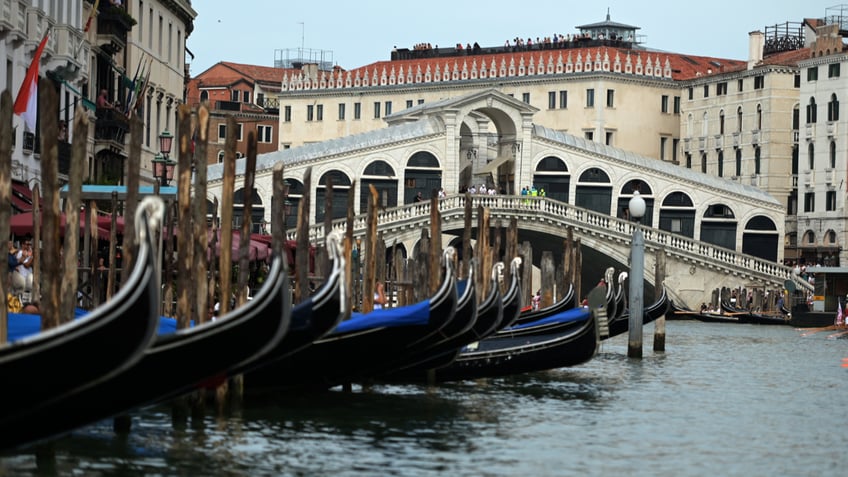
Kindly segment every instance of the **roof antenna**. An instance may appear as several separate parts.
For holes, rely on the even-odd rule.
[[[607,10],[606,21],[610,21],[610,11],[609,6]]]

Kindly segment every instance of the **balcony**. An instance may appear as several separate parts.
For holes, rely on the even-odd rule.
[[[126,48],[127,34],[137,22],[123,8],[101,3],[97,20],[97,42],[100,47],[109,54],[114,54]]]
[[[685,153],[689,153],[691,149],[691,138],[684,138],[683,141],[683,152]]]
[[[826,127],[827,131],[827,135],[829,139],[832,139],[837,136],[838,132],[838,122],[834,121],[828,121]]]
[[[791,141],[793,145],[797,145],[799,142],[799,138],[800,134],[799,130],[795,129],[791,131]]]
[[[27,3],[20,0],[3,0],[0,4],[0,33],[2,33],[6,41],[12,41],[25,40],[27,37]]]
[[[760,143],[761,130],[752,130],[751,133],[752,134],[751,141],[752,145],[756,145]]]
[[[707,138],[705,137],[702,137],[698,138],[698,150],[702,152],[706,150],[707,146]]]
[[[724,148],[724,146],[723,135],[719,134],[714,136],[714,149],[719,150]]]
[[[741,133],[742,132],[738,131],[733,133],[733,147],[736,148],[740,147],[741,139]]]
[[[809,123],[805,125],[805,139],[808,141],[814,140],[813,139],[815,135],[815,123]]]
[[[825,183],[828,185],[833,185],[836,181],[836,172],[834,168],[826,168],[825,171]]]
[[[95,124],[95,145],[106,147],[116,151],[123,151],[125,142],[125,136],[129,129],[129,122],[128,117],[116,110],[111,109],[99,108],[96,112],[97,118]]]
[[[89,48],[86,42],[83,41],[83,36],[81,31],[64,24],[54,26],[52,37],[56,39],[54,53],[46,67],[46,70],[50,71],[51,75],[67,81],[72,81],[76,79],[82,70],[83,73],[88,72],[88,56]]]

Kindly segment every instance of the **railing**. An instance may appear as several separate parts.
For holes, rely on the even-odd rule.
[[[696,263],[700,261],[734,273],[742,271],[764,281],[780,286],[787,280],[792,280],[799,288],[813,290],[811,285],[793,274],[792,269],[777,263],[662,230],[643,226],[636,223],[547,198],[527,196],[496,195],[492,196],[472,196],[472,220],[476,220],[476,209],[481,206],[490,209],[490,219],[510,219],[517,216],[528,221],[544,222],[557,226],[567,226],[587,236],[594,236],[621,243],[629,243],[634,229],[638,227],[642,230],[646,244],[662,249],[686,262]],[[425,201],[379,211],[377,215],[378,230],[387,235],[399,233],[407,229],[417,229],[430,221],[430,201]],[[465,195],[451,195],[438,201],[441,219],[447,223],[465,219]],[[361,214],[354,217],[353,232],[355,236],[364,236],[367,229],[367,214]],[[312,243],[323,243],[325,235],[323,223],[310,226],[309,237]],[[347,227],[346,218],[332,221],[332,230],[344,233]],[[296,240],[296,231],[287,231],[288,240]]]

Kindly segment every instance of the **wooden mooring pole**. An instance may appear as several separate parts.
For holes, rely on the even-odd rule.
[[[655,298],[659,299],[663,292],[664,283],[666,271],[666,257],[665,253],[662,249],[658,249],[656,253],[655,274]],[[656,353],[665,351],[666,331],[666,319],[664,315],[655,320],[654,330],[653,349]]]

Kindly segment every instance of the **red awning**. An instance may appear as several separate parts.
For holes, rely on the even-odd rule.
[[[12,181],[11,206],[18,212],[28,212],[32,210],[32,193],[28,186],[24,182]]]
[[[10,219],[10,230],[13,234],[21,236],[33,234],[34,217],[32,211],[12,215]],[[98,224],[98,238],[102,240],[109,240],[110,236],[109,228]],[[65,214],[62,214],[60,223],[61,235],[64,236],[66,225],[66,221]],[[86,224],[85,215],[81,215],[80,220],[80,234],[85,233]],[[43,222],[43,214],[42,216],[42,224]]]

